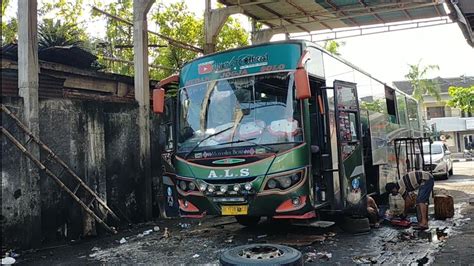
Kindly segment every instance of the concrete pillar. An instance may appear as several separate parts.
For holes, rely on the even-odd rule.
[[[152,188],[151,169],[150,164],[151,160],[150,129],[150,98],[148,58],[148,47],[147,14],[155,0],[133,0],[133,12],[134,16],[133,21],[134,60],[134,69],[135,75],[134,80],[135,98],[139,105],[138,122],[139,141],[140,145],[139,149],[142,191],[140,191],[141,199],[141,204],[143,211],[144,219],[148,220],[152,218]]]
[[[39,137],[39,114],[38,91],[39,84],[38,79],[39,66],[38,61],[37,19],[37,0],[18,0],[18,73],[19,95],[23,98],[24,110],[23,118],[25,123],[33,133],[34,135]],[[21,176],[22,192],[22,207],[21,212],[24,219],[24,223],[21,232],[17,232],[23,235],[22,245],[27,246],[35,246],[40,244],[41,238],[41,218],[40,177],[38,168],[28,159],[26,163],[27,169],[27,175]],[[40,156],[39,147],[31,142],[27,145],[27,149],[37,158]]]
[[[207,54],[215,52],[216,43],[217,37],[219,33],[226,21],[229,16],[235,14],[239,13],[243,13],[243,9],[238,6],[232,6],[223,8],[215,9],[211,9],[211,0],[205,0],[204,26],[205,43],[204,44],[204,54]]]

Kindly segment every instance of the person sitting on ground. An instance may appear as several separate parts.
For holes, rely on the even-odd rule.
[[[380,227],[379,220],[379,209],[375,201],[371,196],[367,196],[367,209],[369,221],[371,227],[378,228]]]
[[[414,229],[423,230],[428,229],[428,219],[427,215],[428,211],[428,206],[430,194],[432,193],[434,185],[434,181],[433,177],[429,172],[421,171],[413,171],[408,173],[399,180],[398,183],[387,183],[385,187],[386,191],[394,195],[401,194],[405,201],[405,209],[406,211],[409,207],[410,200],[408,200],[410,193],[418,189],[418,195],[416,199],[416,206],[421,218],[418,222],[418,227]]]

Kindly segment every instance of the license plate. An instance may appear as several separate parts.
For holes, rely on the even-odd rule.
[[[231,205],[227,206],[222,206],[222,215],[247,215],[248,213],[248,205]]]

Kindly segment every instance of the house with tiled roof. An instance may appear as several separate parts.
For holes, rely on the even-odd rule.
[[[439,77],[432,79],[439,85],[440,91],[440,102],[435,97],[428,95],[424,95],[424,101],[422,105],[422,115],[427,126],[435,129],[439,134],[444,136],[446,143],[452,152],[462,152],[472,143],[474,143],[474,114],[463,112],[460,109],[446,106],[446,102],[451,98],[448,92],[449,87],[453,86],[458,87],[469,87],[474,85],[474,76],[460,76],[462,77],[446,78]],[[396,87],[411,96],[413,89],[409,81],[396,81],[392,83]]]

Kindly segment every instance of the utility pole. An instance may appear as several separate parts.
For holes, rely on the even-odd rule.
[[[148,56],[148,43],[147,14],[155,0],[133,0],[133,31],[134,53],[134,67],[135,75],[134,80],[135,98],[139,105],[138,120],[139,144],[140,142],[139,153],[141,184],[141,201],[145,220],[150,220],[152,217],[152,189],[151,166],[151,152],[150,129],[150,96],[149,79]]]
[[[39,80],[38,75],[39,71],[38,54],[37,21],[37,0],[18,0],[18,76],[19,94],[23,101],[23,118],[26,125],[35,136],[39,137],[39,103],[38,96]],[[39,245],[41,240],[41,206],[40,179],[39,170],[32,161],[26,159],[26,174],[19,176],[22,178],[21,182],[22,199],[20,209],[20,214],[24,221],[24,227],[17,233],[22,234],[22,245],[26,247]],[[39,147],[31,142],[26,147],[32,155],[38,158],[40,157]]]

